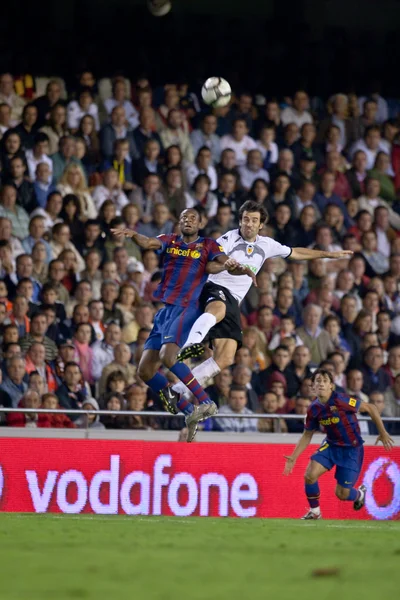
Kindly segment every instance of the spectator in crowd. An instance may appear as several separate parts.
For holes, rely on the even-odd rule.
[[[373,391],[377,391],[381,390],[386,391],[390,384],[390,378],[387,372],[383,368],[384,361],[382,349],[378,346],[371,346],[365,350],[363,357],[363,364],[361,369],[363,374],[364,382],[362,391],[368,395]]]
[[[65,169],[61,177],[57,186],[57,189],[61,194],[63,198],[69,195],[74,195],[78,198],[80,205],[80,217],[81,221],[85,221],[87,219],[95,219],[97,215],[97,211],[93,200],[88,188],[84,172],[81,166],[76,163],[70,163]]]
[[[244,386],[232,385],[229,392],[228,402],[229,403],[219,408],[219,417],[214,422],[214,427],[218,430],[225,432],[253,432],[257,430],[257,419],[241,418],[232,418],[231,415],[244,415],[253,414],[253,411],[246,407],[247,401],[246,389]]]
[[[8,359],[6,367],[7,367],[7,375],[4,377],[0,387],[3,392],[8,395],[11,400],[13,409],[18,406],[20,401],[28,389],[28,384],[24,381],[25,373],[25,363],[21,355],[16,355]]]
[[[120,106],[124,108],[127,122],[133,130],[139,125],[138,113],[132,103],[127,99],[126,86],[125,80],[121,77],[117,77],[113,82],[112,91],[112,97],[105,100],[104,105],[108,115],[110,116],[112,111],[116,106]]]
[[[50,423],[50,427],[55,428],[75,428],[76,426],[66,414],[60,409],[59,400],[56,394],[52,393],[45,393],[42,397],[42,401],[41,408],[51,410],[58,410],[58,413],[50,413],[42,415],[47,416]]]
[[[304,345],[308,347],[311,353],[311,361],[315,366],[327,358],[328,353],[334,350],[333,344],[329,337],[328,333],[319,327],[322,315],[322,310],[320,306],[313,304],[308,304],[303,311],[303,321],[304,325],[297,330],[299,336],[303,341]]]
[[[166,149],[173,145],[177,145],[180,149],[185,160],[189,163],[193,163],[194,159],[194,155],[190,140],[188,133],[182,129],[183,119],[182,111],[177,108],[174,108],[169,111],[166,125],[160,132],[161,141],[164,148]]]
[[[38,427],[51,427],[51,422],[47,415],[43,413],[37,413],[33,412],[26,413],[22,411],[21,412],[11,413],[7,414],[7,425],[13,427],[27,427],[31,428]],[[18,408],[37,409],[41,407],[41,399],[39,393],[29,389],[22,397],[18,404]]]
[[[310,399],[305,397],[297,396],[295,400],[295,404],[294,409],[289,412],[289,414],[302,416],[304,418],[297,420],[287,419],[286,422],[287,431],[290,433],[302,433],[304,429],[304,423],[303,421],[311,403]]]
[[[145,155],[145,150],[146,146],[149,141],[156,141],[158,145],[159,150],[162,150],[162,142],[159,134],[155,129],[155,121],[154,110],[150,107],[145,107],[140,110],[139,117],[139,125],[133,130],[133,139],[138,152],[141,156]]]
[[[32,344],[39,343],[44,344],[46,361],[52,361],[56,358],[58,351],[54,342],[46,336],[47,329],[48,327],[47,318],[45,314],[39,311],[32,316],[30,324],[30,331],[21,340],[21,347],[23,352],[28,351]]]
[[[210,149],[213,163],[216,164],[219,162],[221,152],[219,136],[215,134],[217,127],[217,118],[212,114],[205,114],[201,121],[199,129],[196,129],[191,133],[190,138],[194,153],[196,156],[201,148],[206,147]]]
[[[199,174],[204,174],[208,176],[210,181],[210,189],[214,191],[217,187],[217,173],[215,168],[212,164],[212,157],[211,150],[205,146],[200,148],[196,156],[195,163],[188,166],[186,173],[186,179],[188,187],[192,186],[195,180]]]
[[[285,108],[281,114],[281,119],[284,126],[291,123],[295,123],[299,129],[306,123],[313,123],[313,119],[308,110],[309,106],[309,99],[307,93],[303,90],[297,90],[293,98],[293,105]]]
[[[150,175],[157,175],[160,179],[163,174],[163,169],[160,160],[160,153],[161,147],[159,142],[154,139],[148,139],[144,145],[143,156],[134,162],[132,166],[133,175],[133,179],[137,185],[143,187],[146,178]],[[115,160],[114,159],[111,165],[116,169]],[[125,165],[125,172],[128,172],[128,165]],[[126,148],[126,141],[123,140],[124,144]],[[137,188],[135,184],[132,188],[133,189]],[[125,159],[124,165],[128,161]],[[116,144],[116,153],[118,147]]]
[[[114,360],[104,368],[99,381],[99,393],[103,394],[105,390],[105,384],[110,374],[116,371],[121,372],[124,376],[127,385],[132,385],[136,380],[136,367],[130,364],[131,356],[131,352],[128,345],[124,343],[119,343],[114,348]]]
[[[62,98],[62,89],[59,81],[52,79],[47,83],[45,94],[35,99],[33,103],[36,107],[38,111],[38,117],[37,121],[38,127],[43,127],[51,117],[51,112],[54,106],[59,105],[65,107],[65,102]]]
[[[230,368],[224,368],[214,379],[214,383],[205,389],[211,400],[215,402],[217,405],[219,407],[228,403],[229,391],[232,384],[232,374]]]
[[[287,429],[285,421],[283,419],[263,418],[258,420],[257,428],[259,432],[266,433],[270,433],[274,432],[285,433]],[[260,409],[256,411],[263,415],[268,414],[277,414],[279,409],[279,400],[277,395],[275,392],[269,391],[262,396]]]
[[[121,342],[121,329],[118,324],[110,323],[106,329],[103,340],[95,342],[93,345],[93,355],[94,359],[93,361],[94,367],[93,374],[96,381],[100,378],[104,368],[112,362],[114,358],[114,347]]]
[[[15,93],[14,88],[14,81],[13,76],[9,73],[4,73],[0,75],[0,102],[5,103],[11,108],[11,125],[16,125],[20,121],[25,103],[23,99]]]
[[[28,236],[29,217],[26,211],[22,207],[17,204],[17,191],[14,185],[4,185],[0,190],[0,217],[6,218],[11,222],[12,228],[12,235],[21,240]]]
[[[224,135],[221,139],[221,150],[230,149],[235,152],[237,165],[240,166],[245,164],[247,155],[250,150],[257,149],[254,139],[249,136],[246,120],[241,118],[238,118],[233,121],[232,128],[232,134]]]
[[[104,410],[117,411],[125,410],[125,403],[123,395],[117,392],[111,392],[107,394],[104,400]],[[124,415],[113,414],[111,415],[101,415],[100,420],[106,429],[125,429],[127,426],[127,419]]]

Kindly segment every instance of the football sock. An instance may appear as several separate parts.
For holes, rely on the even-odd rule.
[[[186,415],[190,414],[194,409],[193,404],[189,401],[183,397],[177,402],[177,406],[181,412],[182,412]]]
[[[210,403],[211,401],[205,392],[203,388],[193,374],[189,367],[183,363],[177,362],[174,366],[169,369],[173,374],[177,376],[197,399],[199,403]],[[179,409],[180,407],[178,402]]]
[[[167,378],[163,375],[161,373],[157,372],[151,379],[145,382],[152,390],[156,393],[160,392],[162,389],[169,385]]]
[[[345,500],[354,502],[359,500],[360,499],[362,494],[359,490],[355,488],[351,488],[350,491],[350,493],[347,499]]]
[[[215,377],[221,370],[217,363],[212,357],[211,357],[192,369],[193,374],[199,383],[202,387],[206,387],[211,379]],[[182,382],[173,385],[173,390],[183,395],[189,395],[188,388]]]
[[[305,491],[311,510],[312,508],[315,513],[314,509],[319,509],[319,504],[320,494],[319,485],[317,481],[316,483],[312,484],[305,484]]]
[[[191,329],[187,339],[185,343],[182,348],[185,348],[190,345],[197,343],[201,343],[206,336],[210,329],[215,325],[217,321],[215,316],[209,313],[204,313],[196,320]]]

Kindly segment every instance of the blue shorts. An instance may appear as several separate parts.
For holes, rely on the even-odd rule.
[[[363,446],[353,447],[343,447],[330,445],[329,443],[325,443],[312,455],[311,459],[319,463],[330,471],[336,465],[335,478],[339,485],[345,488],[353,488],[359,476],[362,467],[364,455],[364,450]]]
[[[165,307],[159,310],[155,316],[153,328],[144,346],[144,350],[160,350],[161,346],[167,343],[174,343],[180,347],[182,347],[186,340],[193,324],[201,313],[197,305],[185,307],[174,305],[165,305]]]

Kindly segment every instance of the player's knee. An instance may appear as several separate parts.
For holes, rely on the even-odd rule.
[[[311,472],[306,472],[304,479],[305,479],[305,484],[310,485],[315,484],[318,478],[314,476]]]
[[[163,345],[160,351],[160,359],[165,367],[170,368],[176,363],[177,359],[177,355],[175,350],[171,349],[168,345]]]
[[[347,499],[351,490],[344,488],[340,486],[337,486],[335,490],[335,495],[336,495],[338,499],[343,501]]]
[[[152,378],[154,374],[150,368],[150,365],[140,364],[139,365],[137,370],[137,374],[142,381],[147,381]]]

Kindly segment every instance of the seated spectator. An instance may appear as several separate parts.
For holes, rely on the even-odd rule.
[[[274,350],[281,344],[283,340],[290,337],[294,339],[296,346],[302,346],[302,341],[297,335],[295,331],[295,321],[293,316],[286,314],[288,315],[283,315],[280,319],[280,324],[276,331],[273,335],[268,347],[269,350]]]
[[[31,214],[31,219],[35,216],[42,216],[45,221],[45,229],[47,233],[55,224],[62,221],[59,215],[62,209],[62,196],[58,191],[54,191],[49,193],[46,197],[46,204],[44,208],[40,207],[34,210]]]
[[[385,404],[383,412],[384,416],[393,417],[400,417],[400,374],[395,379],[394,383],[392,387],[388,388],[384,394]],[[400,436],[400,428],[399,423],[393,423],[394,429],[393,433]]]
[[[34,247],[38,242],[42,243],[45,247],[46,251],[46,262],[49,263],[52,258],[52,251],[50,246],[48,242],[44,239],[45,231],[45,222],[44,218],[39,215],[31,218],[29,222],[29,234],[22,242],[23,247],[26,253],[31,254]]]
[[[25,363],[21,355],[16,355],[7,360],[6,369],[7,367],[7,374],[4,378],[0,386],[2,392],[6,393],[11,400],[13,408],[16,408],[26,392],[27,392],[28,386],[24,379],[26,371],[25,370]]]
[[[288,414],[298,415],[304,417],[300,420],[286,420],[287,431],[290,433],[302,433],[304,429],[304,419],[309,407],[311,404],[311,400],[308,398],[300,396],[297,396],[295,400],[295,404],[294,408]]]
[[[99,135],[96,129],[95,119],[90,115],[85,115],[81,120],[78,128],[76,141],[82,140],[84,143],[86,148],[86,152],[81,160],[85,169],[85,173],[93,173],[98,167],[100,163],[100,144]]]
[[[390,377],[390,385],[393,386],[395,379],[400,372],[400,345],[394,346],[390,348],[387,359],[387,363],[384,367],[384,369]]]
[[[249,199],[254,200],[260,204],[264,205],[266,203],[269,192],[269,187],[266,181],[262,179],[256,179],[253,184],[249,192]]]
[[[10,315],[9,315],[8,321],[14,324],[18,327],[18,333],[21,338],[25,336],[29,332],[30,326],[30,319],[28,318],[29,306],[28,300],[23,296],[19,296],[17,295],[14,299],[12,305],[12,310]]]
[[[61,407],[66,409],[75,410],[82,408],[84,402],[87,398],[87,389],[82,383],[82,374],[80,370],[79,365],[72,361],[65,364],[62,376],[62,384],[57,388],[56,393]],[[69,418],[74,422],[80,417],[78,414],[71,414]]]
[[[266,122],[260,130],[259,134],[259,138],[256,143],[257,144],[257,148],[261,153],[263,164],[263,168],[268,171],[272,165],[278,161],[278,154],[279,152],[277,143],[275,141],[276,136],[275,125],[271,120],[270,122]]]
[[[40,131],[48,136],[49,142],[49,154],[51,155],[56,153],[59,149],[59,144],[60,140],[68,131],[66,125],[66,108],[62,103],[58,102],[52,106],[50,111],[49,118],[46,125],[41,127]]]
[[[238,221],[238,216],[240,207],[244,201],[243,191],[237,189],[238,185],[238,180],[235,174],[231,173],[226,173],[221,175],[217,192],[216,193],[219,205],[230,206],[235,220]]]
[[[217,179],[217,173],[215,168],[212,164],[212,155],[210,149],[207,147],[203,147],[199,149],[194,164],[188,166],[186,173],[186,179],[188,187],[193,186],[195,180],[199,174],[203,174],[207,175],[210,181],[210,189],[215,190],[218,184]]]
[[[327,332],[336,352],[337,351],[343,352],[345,356],[349,356],[351,352],[351,347],[342,333],[341,328],[341,324],[340,320],[338,316],[332,314],[327,316],[324,320],[324,328]]]
[[[345,174],[349,182],[352,194],[352,198],[357,198],[363,194],[365,194],[365,185],[367,178],[367,158],[365,152],[360,150],[353,155],[352,164],[351,168]]]
[[[138,385],[132,385],[127,391],[126,395],[127,401],[127,409],[136,412],[141,412],[146,409],[147,397],[146,387]],[[127,417],[127,428],[132,429],[150,429],[153,424],[153,419],[139,415],[133,415]]]
[[[134,318],[134,313],[137,306],[141,304],[141,299],[139,294],[136,288],[131,283],[125,282],[120,286],[119,293],[116,306],[123,314],[124,325],[130,323]]]
[[[389,263],[388,258],[378,251],[377,244],[377,236],[374,230],[363,233],[361,238],[362,252],[361,252],[366,261],[366,275],[373,278],[376,274],[381,275],[387,271],[389,267]]]
[[[26,176],[27,166],[22,157],[17,155],[10,160],[10,176],[3,179],[3,183],[7,183],[14,186],[17,191],[17,204],[27,211],[29,213],[33,211],[38,205],[35,195],[33,185]]]
[[[232,134],[224,135],[221,139],[221,150],[224,150],[228,148],[234,151],[236,155],[236,161],[238,166],[245,165],[247,154],[250,150],[257,149],[255,141],[248,134],[248,128],[245,120],[237,117],[232,124]]]
[[[257,394],[252,385],[252,378],[253,374],[252,369],[243,365],[236,365],[232,372],[232,381],[233,385],[242,386],[246,388],[247,400],[247,407],[251,409],[254,413],[258,407],[258,399]]]
[[[385,392],[390,385],[390,378],[386,371],[383,368],[383,350],[378,346],[371,346],[365,350],[363,357],[363,363],[361,368],[364,379],[364,383],[362,391],[368,395],[369,395],[374,391],[381,391]]]
[[[385,410],[385,394],[381,391],[377,390],[370,393],[369,398],[370,403],[374,405],[377,409],[380,416],[384,416]],[[390,434],[396,433],[398,427],[398,423],[390,423],[385,423],[385,427],[386,431]],[[379,435],[379,432],[374,422],[368,420],[368,427],[370,435]]]
[[[295,144],[299,137],[299,127],[294,123],[288,123],[284,126],[283,135],[283,139],[280,144],[280,148],[289,150],[292,152]]]
[[[11,427],[27,427],[32,428],[41,427],[51,427],[51,423],[47,415],[43,413],[26,413],[21,411],[16,413],[9,413],[7,416],[7,425]],[[24,394],[18,403],[18,408],[37,409],[41,407],[41,399],[38,393],[32,390],[28,390]]]
[[[14,88],[14,80],[13,76],[9,73],[3,73],[0,77],[0,102],[6,103],[7,105],[11,107],[11,124],[14,126],[20,121],[25,103],[24,99],[15,93]]]
[[[180,169],[176,167],[170,167],[165,176],[164,186],[162,191],[165,203],[169,206],[172,215],[178,220],[180,213],[190,205],[191,201],[190,194],[183,189],[183,182],[182,173]]]
[[[22,144],[24,150],[32,149],[34,142],[34,138],[38,130],[37,122],[38,112],[36,106],[32,104],[26,104],[23,109],[21,122],[15,127],[15,131],[19,134]]]
[[[104,368],[99,383],[99,394],[104,394],[106,387],[106,381],[111,373],[117,371],[123,374],[125,382],[125,385],[132,385],[136,380],[136,367],[130,364],[131,354],[128,344],[120,343],[114,347],[114,360]]]
[[[160,152],[162,149],[162,143],[159,134],[155,128],[155,121],[154,110],[150,106],[141,108],[139,115],[139,125],[133,130],[133,137],[138,154],[141,156],[146,153],[145,148],[148,141],[153,140],[157,142],[159,150]]]
[[[73,335],[72,341],[75,348],[74,362],[80,365],[80,368],[85,381],[91,385],[93,385],[94,381],[93,370],[94,372],[94,362],[93,351],[90,345],[92,336],[92,329],[90,323],[79,323]]]
[[[293,105],[285,108],[281,114],[281,119],[284,126],[290,123],[295,123],[300,128],[306,123],[313,123],[313,119],[308,110],[309,106],[309,98],[307,93],[303,90],[297,90],[293,98]]]
[[[112,362],[114,358],[114,347],[121,342],[121,328],[116,323],[110,323],[107,327],[105,331],[103,340],[95,342],[92,347],[93,351],[93,363],[94,367],[93,371],[94,379],[97,381],[101,376],[104,368]]]
[[[93,199],[96,209],[100,209],[105,200],[110,199],[115,203],[117,215],[119,215],[124,206],[128,204],[128,200],[121,188],[121,184],[118,177],[118,173],[114,168],[110,168],[103,174],[103,185],[96,186],[93,193]]]
[[[182,128],[184,117],[181,110],[174,108],[169,111],[167,121],[165,127],[160,130],[160,135],[163,146],[166,149],[173,145],[179,146],[185,161],[192,164],[194,160],[194,155],[189,136]]]
[[[287,429],[285,421],[282,419],[273,419],[263,418],[258,420],[257,428],[260,433],[270,433],[274,432],[285,433]],[[261,401],[261,408],[257,412],[261,414],[277,414],[279,402],[278,397],[274,392],[270,391],[263,395]]]
[[[373,216],[366,210],[364,209],[357,212],[355,219],[355,224],[348,231],[357,238],[357,239],[361,244],[361,239],[363,234],[367,232],[371,231],[373,222]]]
[[[76,145],[75,138],[69,135],[65,135],[60,139],[59,146],[59,151],[52,155],[51,154],[53,178],[56,184],[58,184],[66,168],[72,163],[78,164],[81,168],[83,167],[81,161],[76,156]]]
[[[52,393],[45,393],[42,397],[42,401],[41,408],[43,409],[54,410],[58,409],[60,413],[52,413],[44,414],[42,415],[47,417],[50,423],[50,427],[55,428],[75,428],[76,426],[67,415],[63,413],[60,409],[59,401],[57,395]]]
[[[308,304],[303,311],[303,326],[298,328],[297,332],[299,336],[303,341],[304,345],[308,347],[311,353],[311,360],[312,364],[317,365],[327,358],[328,353],[334,351],[334,346],[327,332],[321,329],[319,324],[322,316],[322,310],[320,306],[312,304]]]
[[[285,245],[294,246],[296,242],[297,233],[293,224],[292,223],[292,215],[290,206],[284,202],[278,204],[275,211],[275,216],[270,221],[270,225],[273,229],[274,233],[273,238],[280,243]]]
[[[113,81],[112,90],[112,97],[104,100],[104,106],[109,117],[111,114],[113,109],[117,106],[121,106],[125,109],[126,120],[132,129],[135,129],[139,123],[139,116],[137,111],[131,102],[127,99],[126,88],[126,84],[124,78],[118,77]]]
[[[212,157],[212,161],[215,165],[219,162],[221,153],[220,140],[219,136],[215,134],[217,126],[217,118],[212,114],[205,114],[202,119],[199,128],[194,130],[190,135],[190,139],[193,149],[195,155],[197,155],[200,149],[205,146],[210,149]]]
[[[52,181],[52,174],[49,167],[47,163],[39,163],[36,169],[35,175],[35,179],[31,185],[36,205],[45,209],[49,195],[56,191],[56,188]]]
[[[239,169],[241,184],[245,191],[249,190],[256,179],[263,179],[268,183],[270,179],[268,172],[262,167],[262,157],[261,153],[257,148],[248,152],[246,160],[246,164],[239,167]]]
[[[393,203],[396,199],[396,192],[392,177],[393,172],[391,167],[389,155],[385,152],[382,151],[377,154],[374,166],[368,173],[368,176],[378,179],[380,183],[380,195],[386,202]]]
[[[262,395],[268,388],[268,383],[271,376],[276,372],[283,375],[285,379],[285,382],[289,382],[289,396],[294,395],[296,386],[296,384],[294,380],[292,371],[289,369],[290,357],[289,350],[280,344],[272,353],[272,363],[265,369],[259,373],[256,382],[256,390],[259,395]]]
[[[125,410],[125,403],[123,395],[117,392],[111,392],[105,396],[104,401],[104,410],[117,411]],[[113,414],[114,415],[102,415],[100,418],[101,424],[102,422],[106,429],[123,429],[127,428],[127,420],[126,416]]]
[[[246,388],[243,386],[236,386],[232,385],[229,392],[228,404],[221,406],[219,410],[219,417],[214,420],[213,425],[216,430],[227,432],[235,432],[239,433],[248,432],[253,432],[257,430],[257,419],[241,418],[230,418],[230,414],[239,415],[254,414],[250,409],[246,407],[247,399]]]
[[[221,154],[221,160],[216,168],[219,179],[225,174],[229,174],[233,175],[239,181],[239,172],[237,164],[236,155],[234,150],[228,148],[223,150]]]
[[[274,392],[278,398],[278,413],[282,414],[286,414],[293,407],[293,403],[289,399],[287,389],[287,382],[285,376],[281,373],[277,371],[271,374],[267,381],[266,390]]]
[[[95,121],[97,132],[100,128],[99,118],[98,115],[98,108],[95,102],[90,88],[82,88],[78,95],[77,100],[73,100],[68,104],[67,111],[67,120],[68,128],[75,134],[82,119],[85,115],[91,115]]]
[[[80,205],[81,220],[94,219],[97,217],[97,212],[94,201],[89,191],[84,173],[82,167],[78,164],[72,163],[67,166],[62,175],[57,186],[58,190],[64,199],[68,195],[74,195],[78,198]]]
[[[301,126],[299,139],[293,144],[292,148],[295,164],[299,168],[301,158],[307,158],[314,162],[318,169],[323,162],[323,156],[318,143],[316,143],[316,138],[317,132],[314,124],[306,123]]]
[[[110,122],[103,126],[100,132],[101,150],[102,154],[105,159],[112,159],[115,141],[118,139],[128,139],[129,145],[129,156],[130,160],[134,160],[140,157],[134,140],[132,127],[126,125],[126,116],[125,109],[121,106],[116,105],[112,110],[110,118]]]
[[[81,256],[74,245],[70,240],[70,235],[71,237],[69,226],[62,222],[53,226],[52,233],[52,240],[50,243],[52,249],[53,255],[56,258],[60,257],[63,252],[67,250],[71,251],[76,261],[76,267],[78,272],[82,271],[85,266],[84,262]]]
[[[338,196],[343,200],[347,200],[352,197],[352,193],[349,182],[342,170],[342,162],[343,158],[339,151],[329,151],[326,156],[326,167],[320,172],[321,176],[326,170],[333,173],[335,177],[335,184],[333,189],[333,193]]]
[[[32,277],[41,285],[43,285],[47,279],[48,275],[47,252],[46,245],[44,241],[39,241],[35,243],[32,249],[32,260],[33,264]]]
[[[32,257],[28,254],[20,254],[16,260],[16,266],[15,273],[8,274],[4,277],[4,281],[7,287],[9,297],[11,300],[16,296],[19,282],[28,278],[32,283],[32,297],[27,299],[36,302],[38,301],[41,287],[39,283],[33,279],[32,275],[33,269],[33,264]]]
[[[0,100],[0,139],[11,127],[11,107],[7,104]]]
[[[104,424],[100,420],[100,416],[95,414],[88,414],[81,416],[76,420],[76,425],[78,428],[91,429],[105,429]],[[99,409],[99,404],[94,398],[90,397],[86,397],[83,402],[82,407],[83,410],[98,411]]]
[[[35,136],[32,149],[25,152],[28,168],[28,174],[31,182],[35,181],[36,170],[39,164],[44,163],[48,165],[51,175],[53,172],[53,160],[48,156],[49,152],[49,140],[47,135],[39,131]]]
[[[380,126],[372,124],[365,128],[365,133],[361,134],[364,137],[359,139],[351,146],[350,152],[350,156],[352,159],[357,151],[362,150],[366,156],[366,168],[369,170],[373,168],[379,151],[384,151],[385,149],[382,143]]]
[[[296,232],[297,230],[296,244],[294,245],[301,247],[307,247],[311,245],[315,240],[317,215],[316,210],[314,206],[310,205],[311,206],[306,206],[301,210],[298,221],[296,221]]]
[[[143,156],[134,162],[132,168],[134,183],[143,187],[146,177],[151,174],[156,175],[161,178],[163,173],[163,169],[159,161],[160,151],[160,145],[157,140],[151,139],[145,142]]]
[[[11,174],[10,164],[12,159],[20,156],[27,168],[27,164],[25,154],[22,148],[21,138],[15,130],[11,129],[6,132],[1,139],[0,150],[0,157],[2,169],[2,178],[6,179],[10,178]]]
[[[30,330],[20,341],[22,351],[26,353],[34,343],[39,343],[44,345],[45,349],[45,357],[48,362],[55,360],[58,353],[57,347],[53,341],[45,335],[48,327],[47,319],[45,314],[41,312],[37,312],[31,317]]]
[[[129,159],[129,141],[126,139],[119,139],[115,141],[114,153],[111,159],[104,161],[102,166],[103,170],[115,169],[118,174],[118,178],[121,189],[125,192],[129,192],[136,187],[133,182],[132,173],[132,165]]]
[[[204,174],[199,174],[194,181],[191,194],[191,202],[195,208],[200,207],[204,209],[207,218],[212,218],[217,214],[218,202],[216,195],[210,191],[211,188],[209,176]]]
[[[46,349],[43,343],[36,342],[31,345],[26,354],[25,361],[26,373],[30,374],[33,372],[39,373],[43,379],[45,384],[45,392],[55,392],[58,386],[57,379],[53,370],[49,363],[46,360]]]
[[[388,210],[389,216],[389,222],[392,227],[397,230],[400,229],[400,215],[393,211],[385,201],[380,196],[380,185],[379,180],[371,177],[368,177],[366,184],[366,190],[365,195],[359,196],[358,201],[360,210],[366,210],[372,216],[374,216],[374,212],[377,207],[383,206]]]
[[[398,238],[397,233],[390,225],[389,218],[389,212],[387,208],[379,205],[374,212],[374,229],[377,236],[377,245],[378,251],[382,253],[385,257],[389,258],[391,253],[391,248],[397,239]]]
[[[272,186],[272,192],[268,197],[266,203],[266,207],[271,216],[275,213],[277,206],[281,203],[286,203],[290,208],[293,215],[294,207],[294,196],[291,188],[290,177],[284,172],[279,172],[273,181]]]
[[[207,387],[205,391],[212,401],[214,401],[217,405],[219,407],[227,403],[229,394],[230,387],[232,383],[232,374],[229,368],[225,368],[217,374],[214,378],[213,384]]]
[[[12,225],[12,235],[21,240],[28,236],[29,217],[26,211],[22,207],[17,204],[17,191],[15,187],[11,185],[4,185],[0,190],[0,217],[8,218]]]
[[[164,197],[162,192],[160,191],[161,185],[160,179],[158,175],[153,173],[148,173],[145,177],[143,183],[143,188],[139,188],[133,191],[133,192],[130,196],[130,201],[139,208],[141,218],[141,222],[147,224],[152,220],[152,212],[158,203],[164,203]],[[184,200],[186,208],[187,201],[186,196]],[[174,170],[173,173],[177,173],[179,172]],[[177,188],[175,191],[179,193]]]
[[[341,198],[333,191],[336,185],[335,172],[326,169],[321,178],[320,191],[315,196],[313,200],[321,214],[322,214],[328,204],[333,204],[339,206],[345,216],[345,220],[344,220],[346,227],[350,227],[352,223],[348,215],[346,206]]]
[[[400,345],[400,336],[391,331],[392,324],[391,313],[388,309],[381,309],[377,314],[376,320],[377,328],[377,334],[379,346],[385,351],[389,351],[393,348]]]

